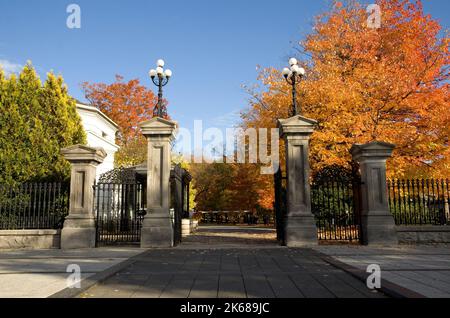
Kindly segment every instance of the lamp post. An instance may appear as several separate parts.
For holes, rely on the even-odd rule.
[[[160,59],[156,62],[157,66],[156,69],[152,69],[149,71],[149,75],[153,82],[158,88],[158,99],[157,104],[153,111],[153,116],[163,117],[167,117],[167,110],[162,101],[163,96],[162,89],[168,83],[170,78],[172,75],[172,71],[169,69],[164,70],[163,68],[165,64],[164,60]]]
[[[296,83],[300,81],[305,74],[305,70],[301,67],[298,64],[298,63],[297,59],[293,58],[289,59],[290,68],[283,68],[282,73],[287,82],[292,86],[292,116],[299,114],[301,115],[302,113],[301,105],[299,105],[299,108],[297,113],[296,86]]]

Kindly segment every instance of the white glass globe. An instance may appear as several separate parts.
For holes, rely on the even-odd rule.
[[[164,67],[165,63],[164,60],[160,59],[158,60],[157,61],[157,66],[160,67]]]
[[[164,70],[163,69],[162,67],[158,67],[157,66],[156,71],[158,75],[162,75]]]
[[[164,75],[168,78],[170,78],[172,75],[172,71],[170,69],[166,69],[168,70],[165,70]]]
[[[298,70],[297,74],[298,72],[298,74],[303,76],[304,74],[305,76],[305,69],[301,67],[299,67]]]
[[[284,68],[282,71],[282,75],[286,77],[287,76],[289,75],[290,71],[290,69],[288,68]]]
[[[289,61],[290,66],[298,65],[297,64],[298,62],[296,58],[290,58]]]
[[[150,77],[155,77],[157,75],[157,71],[153,69],[152,68],[149,72]]]

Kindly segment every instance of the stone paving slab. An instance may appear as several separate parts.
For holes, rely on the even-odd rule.
[[[107,269],[145,251],[134,248],[98,248],[96,249],[62,250],[57,249],[49,250],[0,250],[0,298],[12,297],[29,298],[29,297],[38,298],[48,297],[66,288],[67,286],[66,280],[69,274],[66,272],[68,264],[76,264],[80,266],[81,270],[81,278],[82,283]]]
[[[385,296],[381,293],[369,291],[363,283],[320,259],[316,252],[306,249],[292,249],[284,247],[270,247],[255,249],[231,248],[208,248],[196,250],[180,247],[173,249],[165,249],[149,250],[138,258],[135,262],[102,283],[89,289],[77,296],[83,298],[123,297],[152,298],[178,297],[187,298],[256,298],[271,298],[275,297],[286,298],[319,297],[356,297],[361,298],[370,297],[379,298]]]
[[[401,245],[397,247],[380,247],[356,246],[317,246],[315,250],[328,255],[339,261],[351,266],[364,272],[369,264],[378,264],[381,268],[381,277],[385,280],[422,295],[426,297],[435,298],[450,298],[450,248],[448,245],[404,246]]]

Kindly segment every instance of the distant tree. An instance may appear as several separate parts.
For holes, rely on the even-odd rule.
[[[216,162],[212,163],[199,163],[190,165],[190,170],[193,177],[193,186],[196,192],[195,199],[197,209],[205,211],[233,211],[246,210],[255,211],[260,206],[261,194],[259,191],[260,184],[258,182],[259,169],[253,165],[249,164],[231,164]]]
[[[140,84],[139,79],[133,79],[125,83],[122,76],[116,74],[116,80],[113,84],[97,83],[91,83],[85,82],[81,84],[84,91],[86,99],[93,105],[97,107],[115,122],[119,125],[119,132],[117,142],[121,148],[116,154],[115,162],[117,166],[131,166],[141,163],[146,160],[147,147],[145,139],[142,135],[138,126],[139,123],[152,118],[153,110],[157,100],[152,91]]]
[[[193,186],[196,191],[195,199],[197,210],[203,211],[220,210],[224,210],[228,209],[231,198],[230,187],[233,180],[233,166],[222,163],[196,163],[191,165],[190,171],[193,177]]]
[[[178,154],[172,154],[172,164],[178,164],[184,169],[191,173],[191,170],[192,164],[187,161],[182,155]],[[196,207],[196,202],[195,200],[197,191],[194,187],[194,182],[191,180],[189,187],[189,206],[191,210],[195,209]]]
[[[76,111],[75,100],[69,96],[67,88],[61,76],[56,76],[52,73],[47,73],[47,78],[43,86],[30,61],[23,69],[18,77],[14,74],[7,78],[0,67],[0,183],[6,183],[11,184],[38,179],[55,180],[61,180],[69,177],[70,166],[60,153],[60,149],[72,145],[86,142],[86,137],[79,117]]]

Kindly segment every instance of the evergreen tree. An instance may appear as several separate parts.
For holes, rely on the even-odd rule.
[[[29,62],[18,76],[11,75],[8,79],[0,68],[0,183],[14,184],[13,183],[35,180],[62,180],[69,177],[70,167],[60,153],[61,148],[80,143],[85,143],[86,137],[79,117],[76,111],[75,100],[68,95],[68,91],[61,76],[56,76],[52,73],[47,74],[47,78],[44,85]]]

